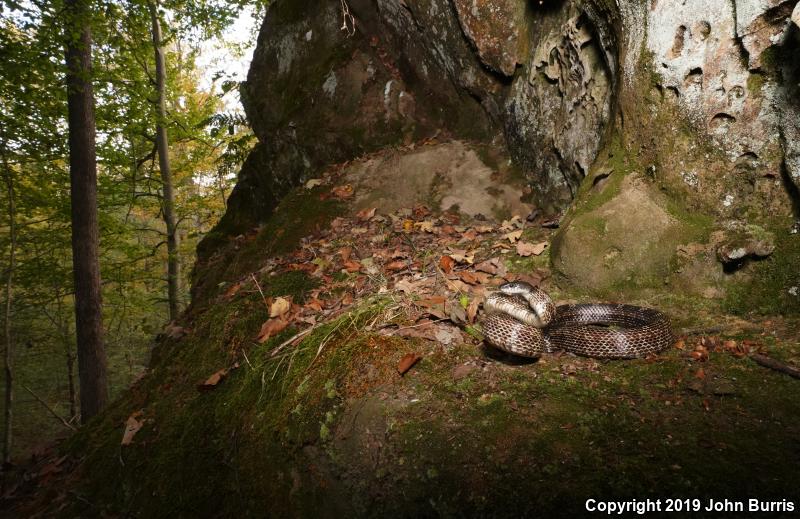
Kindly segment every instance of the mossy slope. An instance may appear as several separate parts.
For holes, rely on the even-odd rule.
[[[253,341],[267,315],[261,294],[254,285],[241,287],[235,295],[210,295],[205,305],[197,305],[181,324],[188,334],[179,339],[164,338],[157,347],[151,371],[121,399],[61,448],[78,468],[43,492],[23,512],[43,511],[61,517],[129,516],[134,517],[331,517],[508,516],[580,513],[585,499],[752,496],[777,499],[794,495],[800,452],[800,400],[796,381],[718,350],[705,362],[697,362],[676,348],[655,359],[606,363],[564,355],[524,364],[498,355],[470,337],[449,347],[418,338],[387,337],[378,330],[398,312],[397,302],[387,295],[368,297],[338,317],[317,327],[295,346],[283,345],[297,330],[288,329],[262,345]],[[265,296],[290,295],[300,303],[318,282],[300,272],[273,276],[253,271]],[[782,321],[782,331],[764,339],[754,331],[731,339],[756,339],[770,355],[795,364],[800,361],[796,322]],[[145,424],[128,446],[120,446],[125,420],[138,411]],[[197,386],[214,372],[239,364],[212,390],[199,391]],[[401,358],[411,352],[423,359],[403,378],[395,370]],[[230,254],[257,256],[262,247],[252,239]],[[698,324],[698,313],[688,308],[680,324]],[[666,298],[662,309],[677,316],[678,300],[674,309]]]

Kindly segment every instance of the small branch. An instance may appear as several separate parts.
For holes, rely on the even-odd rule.
[[[260,286],[260,285],[254,275],[254,274],[251,273],[251,277],[253,280],[261,296],[266,308],[268,315],[270,311],[270,307]]]
[[[753,352],[750,357],[753,361],[760,365],[783,373],[795,378],[800,379],[800,368],[783,363],[771,357]]]
[[[396,333],[400,331],[416,328],[430,325],[445,321],[450,321],[450,318],[440,318],[442,319],[431,320],[416,324],[398,328],[392,331]],[[391,324],[386,324],[388,325],[382,328],[383,329],[388,328],[392,326]]]
[[[710,327],[706,327],[684,328],[680,330],[680,335],[684,335],[688,336],[693,335],[701,335],[716,334],[724,331],[730,327],[720,326],[712,326]]]
[[[29,388],[26,385],[22,384],[20,385],[29,393],[53,415],[57,419],[66,427],[73,431],[78,430],[73,426],[55,411],[42,399],[35,393]]]
[[[342,12],[343,22],[342,26],[340,28],[341,31],[345,31],[348,37],[354,36],[356,29],[355,24],[355,20],[354,16],[350,13],[349,6],[345,0],[340,0]]]
[[[276,347],[271,353],[270,356],[271,358],[276,356],[282,349],[292,343],[298,339],[303,337],[308,334],[319,326],[319,324],[310,327],[296,334]]]

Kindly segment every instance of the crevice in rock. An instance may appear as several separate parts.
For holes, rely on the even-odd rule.
[[[750,55],[743,42],[743,35],[738,34],[738,21],[736,0],[730,0],[733,23],[733,39],[739,52],[742,63],[745,68],[749,68]]]
[[[779,71],[782,80],[779,86],[778,96],[784,101],[779,109],[780,122],[779,127],[779,134],[784,156],[781,165],[780,172],[784,187],[792,203],[792,207],[795,218],[800,221],[800,58],[800,28],[791,23],[781,45],[776,46]]]
[[[721,112],[714,115],[708,124],[709,128],[713,131],[721,128],[726,129],[730,127],[730,125],[736,122],[736,118],[728,113]]]
[[[676,100],[680,98],[680,92],[678,88],[674,86],[667,86],[666,88],[666,92],[669,92],[672,97]]]
[[[783,184],[788,194],[792,204],[792,207],[794,218],[800,221],[800,190],[791,177],[789,170],[784,161],[781,165],[780,171]]]
[[[703,79],[703,71],[701,67],[695,67],[690,70],[684,79],[684,84],[688,85],[695,84],[702,85]]]
[[[670,57],[674,58],[678,56],[682,53],[684,46],[687,27],[681,24],[676,31],[674,38],[674,42],[672,47],[670,51]]]
[[[701,40],[707,39],[711,32],[711,26],[709,22],[704,20],[699,22],[695,25],[694,32],[699,35]]]

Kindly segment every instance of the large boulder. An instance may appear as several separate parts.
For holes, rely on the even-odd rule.
[[[621,185],[606,183],[605,190],[618,190],[605,203],[575,215],[554,241],[552,251],[554,267],[557,273],[574,286],[594,292],[612,292],[616,294],[630,292],[630,288],[662,287],[670,272],[670,267],[677,248],[688,232],[684,223],[668,211],[663,195],[659,194],[650,183],[641,178],[632,175],[616,181]],[[611,175],[622,175],[617,171]]]
[[[287,191],[335,163],[345,162],[387,146],[409,145],[437,135],[480,144],[500,143],[498,164],[510,164],[528,182],[527,197],[546,213],[569,211],[551,259],[567,280],[584,287],[571,251],[589,219],[603,217],[621,259],[606,260],[611,248],[583,262],[604,266],[593,285],[599,288],[647,274],[653,280],[670,259],[664,243],[645,232],[625,232],[626,227],[642,223],[615,221],[644,217],[655,207],[683,207],[683,213],[719,222],[734,220],[767,228],[791,226],[792,213],[800,208],[800,65],[794,57],[800,49],[800,30],[791,21],[795,0],[728,1],[636,0],[579,0],[518,3],[501,0],[352,0],[345,4],[318,0],[275,0],[268,9],[247,82],[242,87],[242,100],[259,142],[243,168],[223,221],[199,249],[201,262],[222,241],[262,222]],[[605,212],[592,214],[610,199],[598,189],[596,173],[611,156],[618,163],[614,175],[647,180],[649,188],[628,186]],[[341,30],[343,4],[356,17],[355,33]],[[435,168],[423,168],[416,173],[427,186],[436,175]],[[491,206],[495,191],[482,189],[488,199],[479,206]],[[669,237],[680,231],[665,217]]]

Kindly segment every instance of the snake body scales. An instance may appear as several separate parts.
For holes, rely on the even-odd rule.
[[[486,341],[493,346],[516,355],[535,358],[556,350],[564,350],[583,356],[611,359],[630,359],[654,354],[667,348],[673,343],[674,338],[668,317],[657,310],[624,304],[613,304],[603,303],[555,305],[546,293],[526,283],[517,282],[503,284],[498,291],[487,296],[484,306],[485,316],[483,323],[483,330]]]

